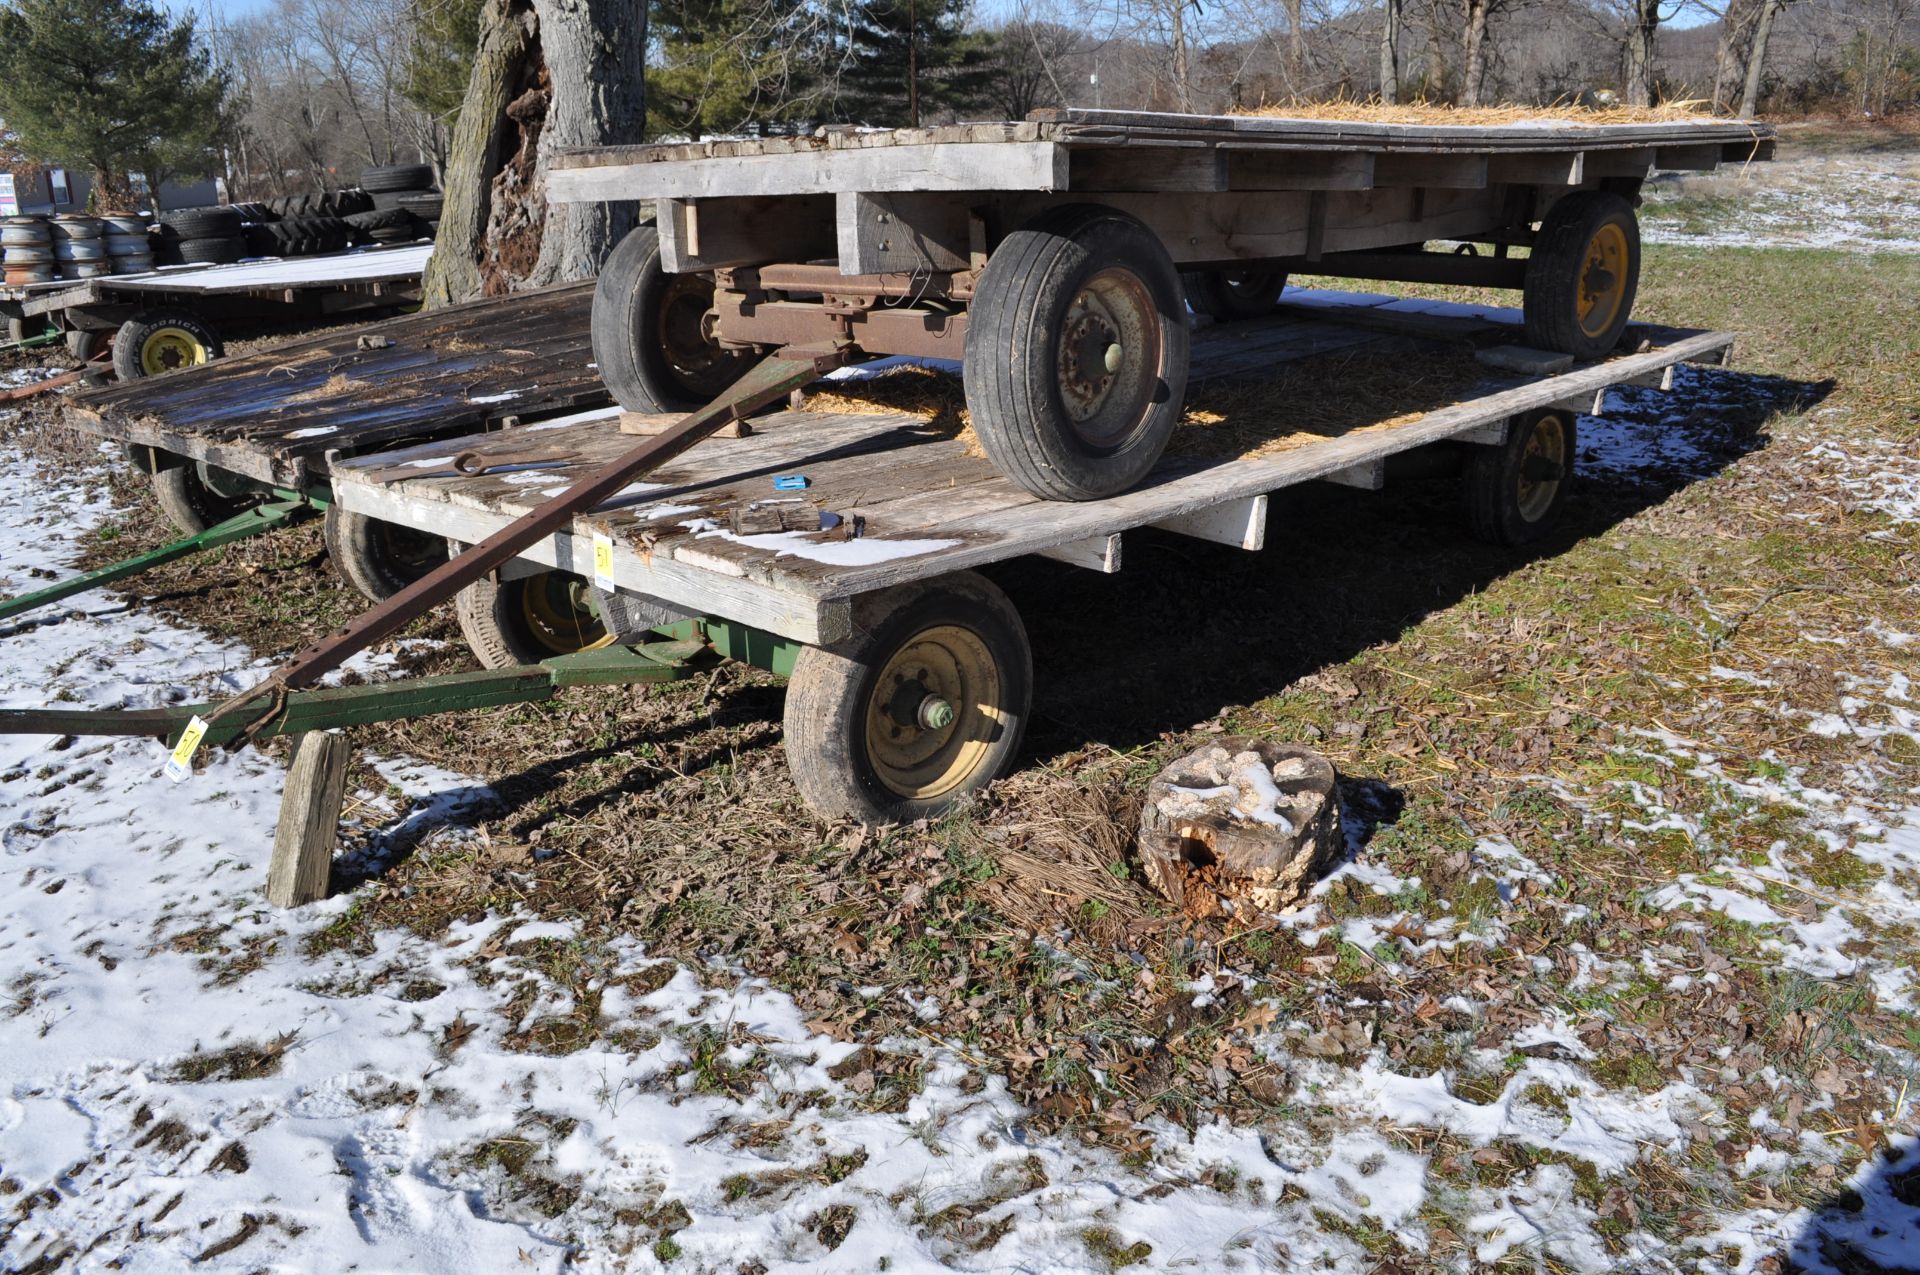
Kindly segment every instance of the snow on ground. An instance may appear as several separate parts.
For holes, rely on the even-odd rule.
[[[1644,204],[1640,212],[1645,241],[1698,246],[1846,248],[1863,251],[1920,252],[1920,152],[1833,155],[1797,150],[1789,137],[1776,160],[1748,165],[1731,165],[1707,174],[1659,173],[1643,190]]]
[[[813,1033],[787,996],[733,970],[656,960],[630,935],[604,941],[519,915],[472,916],[432,939],[390,930],[357,952],[328,944],[329,927],[356,906],[351,892],[291,914],[266,909],[259,895],[282,767],[259,750],[215,755],[183,786],[161,778],[162,747],[151,741],[0,736],[0,1180],[0,1265],[6,1269],[475,1271],[780,1270],[915,1270],[1374,1269],[1364,1236],[1384,1232],[1419,1252],[1441,1195],[1478,1257],[1578,1270],[1746,1270],[1789,1244],[1817,1271],[1805,1211],[1762,1208],[1712,1219],[1709,1239],[1678,1252],[1641,1230],[1616,1231],[1611,1253],[1575,1177],[1677,1158],[1733,1117],[1684,1076],[1650,1091],[1602,1086],[1570,1021],[1552,1007],[1479,1059],[1492,1074],[1521,1051],[1490,1094],[1471,1102],[1441,1075],[1392,1070],[1356,1019],[1333,1031],[1275,1017],[1258,1046],[1289,1078],[1288,1103],[1339,1130],[1316,1138],[1304,1118],[1185,1131],[1155,1124],[1153,1151],[1138,1161],[1033,1132],[987,1060],[927,1038],[869,1043],[925,1058],[927,1084],[897,1112],[876,1103],[862,1048]],[[1893,1004],[1912,1002],[1912,969],[1853,949],[1860,926],[1920,923],[1918,794],[1888,793],[1871,809],[1762,758],[1732,765],[1713,741],[1649,726],[1622,745],[1622,758],[1707,781],[1715,803],[1783,805],[1817,829],[1823,851],[1890,868],[1874,886],[1812,912],[1790,905],[1818,887],[1784,844],[1758,863],[1735,855],[1643,899],[1686,918],[1714,912],[1756,925],[1782,966],[1822,975],[1859,971]],[[99,593],[46,619],[0,631],[0,705],[140,706],[202,698],[248,683],[261,666],[245,649]],[[1314,951],[1416,956],[1435,945],[1506,943],[1499,907],[1553,878],[1508,840],[1480,837],[1466,879],[1491,889],[1494,907],[1414,933],[1400,911],[1333,921],[1318,901],[1337,888],[1401,899],[1421,883],[1350,861],[1286,922]],[[375,872],[384,858],[485,852],[486,785],[403,758],[367,759],[388,790],[357,793],[351,868]],[[71,568],[84,534],[112,508],[98,483],[45,480],[32,459],[0,455],[0,591],[19,592]],[[1913,639],[1873,628],[1845,634],[1859,661],[1835,713],[1807,721],[1813,733],[1899,732],[1920,745],[1912,680],[1885,661]],[[1812,445],[1807,471],[1835,500],[1911,518],[1915,458]],[[1710,810],[1670,808],[1661,789],[1635,778],[1592,792],[1543,775],[1539,783],[1624,831],[1669,830],[1711,846]],[[1581,424],[1592,467],[1620,478],[1687,460],[1663,447],[1676,422],[1642,417],[1630,390],[1620,412]],[[1891,1263],[1916,1239],[1903,1176],[1861,1169],[1858,1213],[1827,1224]],[[1611,959],[1574,943],[1542,960],[1575,970],[1570,988],[1718,977],[1680,947]],[[1473,1147],[1514,1143],[1551,1156],[1498,1188],[1441,1184],[1421,1147],[1441,1131]],[[1774,1127],[1766,1107],[1742,1115],[1755,1135],[1743,1171],[1763,1183],[1838,1163],[1830,1140]],[[1769,693],[1770,670],[1729,657],[1702,684],[1702,696]],[[585,995],[604,1030],[570,1053],[551,1041]],[[546,972],[562,958],[594,964],[593,980],[570,991]],[[1700,369],[1681,387],[1698,406],[1722,374]],[[1477,1019],[1482,994],[1466,986],[1445,1008]],[[1890,1085],[1886,1126],[1912,1123]],[[1784,1080],[1762,1073],[1748,1083],[1784,1093]]]

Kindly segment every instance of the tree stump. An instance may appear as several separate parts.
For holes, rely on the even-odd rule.
[[[1137,844],[1148,881],[1193,919],[1236,911],[1239,904],[1265,911],[1279,910],[1299,901],[1344,852],[1334,768],[1323,756],[1298,745],[1231,738],[1203,747],[1167,767],[1150,783]]]

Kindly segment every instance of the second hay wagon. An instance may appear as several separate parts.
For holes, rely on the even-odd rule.
[[[1240,116],[1199,116],[1074,109],[1039,112],[1026,121],[928,129],[826,132],[815,137],[580,149],[562,155],[547,182],[553,201],[653,200],[658,216],[620,244],[600,277],[593,318],[594,354],[620,404],[637,412],[689,411],[710,400],[758,359],[784,348],[833,348],[848,362],[887,354],[964,360],[967,404],[983,448],[1002,473],[1041,499],[1091,500],[1129,490],[1155,466],[1181,416],[1189,375],[1188,303],[1222,320],[1270,313],[1290,272],[1520,289],[1529,346],[1593,361],[1614,350],[1631,316],[1641,258],[1635,209],[1642,183],[1657,169],[1701,169],[1771,157],[1773,142],[1765,126],[1708,120],[1596,125],[1547,120],[1502,125],[1398,124]]]

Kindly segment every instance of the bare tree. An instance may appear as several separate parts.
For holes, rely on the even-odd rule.
[[[1631,0],[1625,45],[1625,100],[1629,106],[1650,106],[1653,99],[1653,71],[1655,35],[1662,18],[1659,0]]]
[[[1399,46],[1402,15],[1402,0],[1382,0],[1383,16],[1379,47],[1379,96],[1383,102],[1391,104],[1399,102]]]

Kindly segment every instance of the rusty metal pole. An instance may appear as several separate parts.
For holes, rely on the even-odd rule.
[[[260,683],[225,702],[206,719],[212,723],[270,695],[274,702],[240,738],[277,716],[286,691],[306,686],[374,643],[379,642],[553,532],[570,524],[574,516],[597,507],[637,478],[687,450],[731,422],[806,385],[850,360],[849,349],[843,345],[787,347],[754,367],[712,403],[651,438],[362,614],[344,629],[309,646]]]

